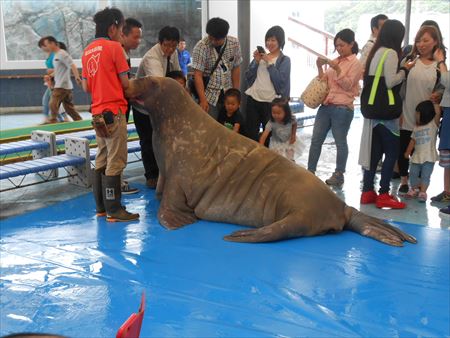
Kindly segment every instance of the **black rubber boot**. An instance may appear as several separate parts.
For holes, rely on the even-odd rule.
[[[102,173],[103,175],[105,171],[105,167],[101,169],[93,170],[92,175],[92,181],[93,193],[96,205],[96,215],[97,217],[101,217],[106,216],[106,211],[103,199],[102,184]]]
[[[107,221],[114,222],[124,222],[131,221],[139,219],[139,214],[134,214],[127,212],[121,204],[121,175],[114,176],[110,176],[102,175],[102,186],[103,200],[105,205],[107,216]]]

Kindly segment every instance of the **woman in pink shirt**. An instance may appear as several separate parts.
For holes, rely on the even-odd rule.
[[[329,93],[320,107],[316,116],[308,159],[308,170],[315,173],[318,161],[320,156],[323,143],[330,129],[335,140],[337,151],[335,171],[331,177],[325,181],[328,185],[341,186],[344,182],[344,175],[348,154],[347,135],[354,113],[353,101],[359,94],[359,80],[361,79],[363,68],[356,56],[358,52],[358,45],[355,39],[355,35],[353,31],[349,29],[345,29],[337,33],[334,40],[335,48],[339,55],[338,59],[328,60],[319,57],[316,62],[320,78],[327,81],[329,88]],[[329,67],[325,72],[322,67],[328,63]]]

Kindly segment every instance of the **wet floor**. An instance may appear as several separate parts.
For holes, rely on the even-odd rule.
[[[176,231],[168,231],[159,225],[156,216],[158,205],[153,191],[145,188],[141,163],[135,163],[124,172],[130,182],[141,189],[140,193],[125,197],[126,208],[141,213],[140,222],[125,224],[110,224],[95,218],[92,196],[86,189],[70,186],[63,180],[1,194],[0,287],[0,334],[22,331],[49,332],[75,337],[112,337],[129,315],[138,309],[141,292],[146,291],[147,303],[141,337],[257,337],[278,336],[345,337],[450,336],[449,221],[439,218],[438,207],[445,206],[411,201],[405,210],[379,210],[372,206],[364,206],[360,209],[369,214],[395,221],[397,226],[417,237],[418,245],[406,244],[404,248],[394,248],[350,232],[267,244],[241,244],[224,242],[222,237],[238,229],[236,225],[200,222]],[[349,204],[359,208],[361,172],[357,164],[361,119],[356,117],[349,134],[350,152],[346,181],[342,190],[335,191]],[[330,136],[324,146],[318,172],[319,177],[325,179],[334,171],[335,148]],[[443,171],[436,165],[429,191],[430,196],[441,191]],[[298,160],[299,164],[305,164],[312,127],[300,129],[298,136],[308,146]]]
[[[1,293],[0,334],[25,331],[58,333],[72,337],[112,337],[125,319],[138,308],[141,292],[146,291],[147,305],[141,337],[286,337],[297,336],[328,337],[449,336],[449,294],[450,296],[448,231],[404,223],[396,223],[399,227],[417,237],[418,245],[407,244],[402,248],[391,247],[350,232],[267,244],[243,244],[224,242],[222,237],[238,229],[235,225],[206,222],[202,221],[176,231],[169,231],[160,226],[156,219],[158,204],[152,192],[139,185],[143,192],[124,198],[127,209],[139,212],[142,216],[139,222],[127,224],[111,224],[95,218],[91,194],[87,194],[28,213],[1,221]]]

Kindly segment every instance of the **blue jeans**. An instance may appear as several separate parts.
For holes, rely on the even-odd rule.
[[[331,129],[336,145],[337,150],[336,163],[336,171],[344,173],[348,156],[348,151],[347,136],[354,114],[353,110],[345,106],[327,105],[321,105],[317,113],[315,120],[308,161],[308,170],[315,172],[320,155],[323,143],[330,129]]]
[[[49,103],[51,95],[51,89],[47,87],[47,88],[42,98],[43,113],[45,117],[48,117],[49,115]]]
[[[430,178],[434,168],[434,162],[425,162],[422,164],[412,163],[411,161],[410,166],[410,171],[409,176],[411,187],[416,188],[420,187],[421,184],[426,186],[427,187],[429,186],[430,182]],[[420,179],[419,177],[420,174]]]
[[[390,184],[395,164],[398,156],[400,140],[399,142],[399,136],[394,135],[391,131],[382,124],[378,124],[373,129],[371,151],[370,170],[364,170],[363,179],[363,192],[371,191],[374,190],[374,179],[376,172],[377,166],[384,153],[386,158],[384,159],[381,171],[380,187],[379,192],[381,194],[390,192]]]

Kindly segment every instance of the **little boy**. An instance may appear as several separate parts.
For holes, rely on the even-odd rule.
[[[182,85],[183,88],[185,88],[185,90],[189,92],[188,88],[186,86],[187,81],[185,76],[184,76],[183,72],[178,70],[173,70],[175,71],[170,71],[166,76],[175,80]]]
[[[224,94],[224,107],[219,114],[218,122],[228,128],[238,133],[243,134],[244,122],[241,114],[239,110],[240,106],[241,99],[241,95],[240,91],[234,88],[232,88],[227,90]]]

